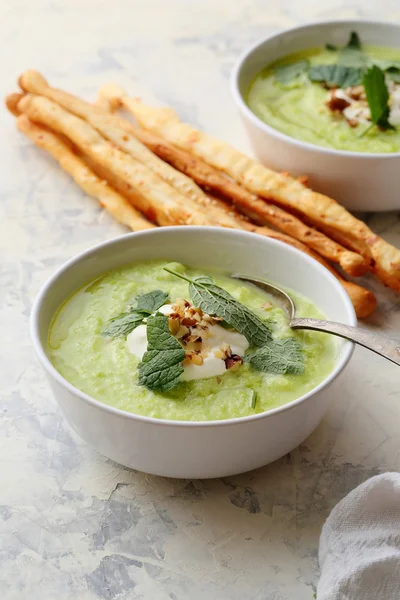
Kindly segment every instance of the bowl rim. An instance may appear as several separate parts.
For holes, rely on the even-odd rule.
[[[240,110],[253,124],[266,133],[279,140],[293,145],[300,149],[311,151],[317,151],[324,154],[357,159],[363,158],[367,160],[378,159],[392,160],[400,157],[400,152],[381,153],[363,152],[335,149],[316,145],[296,138],[282,132],[261,120],[248,106],[239,88],[239,78],[242,72],[246,67],[247,62],[253,53],[254,53],[263,45],[279,38],[283,38],[289,33],[297,31],[307,30],[327,25],[342,25],[355,26],[364,24],[396,28],[400,31],[400,24],[394,22],[390,22],[372,19],[331,19],[326,20],[316,20],[292,27],[283,30],[262,38],[244,50],[239,56],[232,70],[230,78],[230,90],[236,104]]]
[[[45,283],[41,288],[35,299],[31,310],[30,321],[30,334],[35,352],[45,372],[71,393],[87,404],[116,416],[143,422],[154,425],[170,427],[222,427],[272,417],[277,414],[293,409],[331,384],[338,376],[349,362],[354,350],[354,343],[346,340],[340,357],[331,373],[317,386],[305,394],[294,400],[279,407],[253,415],[220,420],[200,421],[169,420],[139,415],[113,407],[98,400],[74,386],[58,372],[48,357],[41,342],[39,323],[43,300],[64,273],[83,260],[108,247],[112,247],[128,239],[149,238],[170,232],[179,234],[183,226],[171,226],[129,233],[98,244],[78,254],[61,265]],[[337,289],[346,310],[349,324],[353,326],[357,325],[357,318],[349,296],[338,280],[322,265],[317,261],[303,252],[280,241],[269,238],[250,232],[219,227],[201,226],[190,226],[193,230],[200,231],[203,236],[219,230],[222,235],[228,232],[237,236],[247,238],[249,243],[256,235],[266,243],[297,255],[307,263],[312,265],[319,273],[330,279]]]

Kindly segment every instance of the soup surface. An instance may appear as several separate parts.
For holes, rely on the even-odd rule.
[[[290,330],[286,316],[265,293],[253,286],[239,282],[218,273],[194,269],[175,263],[168,263],[168,267],[191,278],[206,275],[213,277],[214,282],[268,325],[275,339],[295,338],[301,351],[304,368],[301,374],[258,371],[245,361],[240,367],[227,370],[223,375],[183,381],[167,392],[153,391],[139,384],[138,367],[141,359],[130,351],[126,336],[110,338],[103,334],[109,320],[126,311],[136,297],[156,289],[168,293],[169,302],[190,298],[189,283],[164,270],[166,263],[158,261],[136,264],[108,273],[85,286],[66,301],[55,316],[49,335],[49,352],[51,360],[62,376],[79,389],[101,402],[125,411],[161,419],[196,421],[218,420],[245,416],[269,410],[294,400],[315,387],[332,371],[336,357],[336,342],[332,337],[316,332]],[[324,317],[310,301],[298,294],[290,292],[296,303],[298,316]]]
[[[362,51],[357,49],[344,55],[341,49],[316,48],[290,55],[273,64],[269,65],[256,76],[248,91],[247,102],[250,109],[265,123],[292,137],[315,145],[347,151],[377,153],[391,153],[400,151],[400,50],[381,47],[362,46]],[[389,121],[393,127],[384,129],[370,123],[368,103],[362,87],[362,74],[374,65],[381,70],[381,78],[385,78],[389,96],[388,101]],[[314,70],[314,76],[325,77],[327,72],[320,69],[324,65],[336,65],[341,68],[330,75],[336,78],[336,84],[310,80],[310,74],[317,66],[319,73]],[[379,78],[375,72],[378,82],[371,81],[372,94],[376,93]],[[292,64],[293,70],[281,69]]]

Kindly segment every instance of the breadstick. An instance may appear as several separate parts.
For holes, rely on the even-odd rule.
[[[258,227],[245,221],[240,221],[240,217],[237,221],[237,228],[242,228],[255,233],[281,241],[294,247],[304,252],[319,262],[324,266],[340,281],[350,297],[356,312],[358,318],[364,318],[370,315],[376,307],[377,302],[373,293],[366,289],[360,286],[347,281],[326,261],[320,256],[302,243],[294,239],[289,236],[265,227]],[[135,197],[131,198],[132,189],[124,182],[118,178],[110,171],[105,169],[93,161],[90,157],[84,156],[84,160],[94,172],[102,178],[106,179],[111,185],[129,199],[135,204]],[[231,213],[231,208],[224,202],[211,197],[210,199],[218,208],[222,212]]]
[[[255,233],[258,233],[286,243],[298,249],[307,254],[316,260],[331,272],[342,284],[349,296],[351,300],[358,318],[365,318],[371,315],[377,305],[377,301],[375,295],[369,290],[361,286],[348,281],[338,273],[338,271],[319,255],[301,242],[285,234],[264,227],[254,228]]]
[[[86,193],[99,201],[102,207],[114,217],[118,222],[129,227],[133,230],[142,230],[154,227],[127,200],[108,185],[106,181],[98,178],[85,164],[81,159],[74,155],[68,147],[52,132],[31,122],[26,115],[22,114],[17,119],[18,129],[33,141],[39,147],[46,151],[60,164],[61,168],[71,175],[76,182]]]
[[[124,152],[116,148],[102,138],[96,130],[86,122],[63,109],[56,103],[44,97],[27,94],[18,102],[18,109],[25,113],[30,119],[66,136],[70,140],[82,151],[130,185],[139,193],[137,208],[152,221],[156,221],[163,225],[182,224],[216,224],[202,212],[198,208],[196,204],[178,192],[143,165]]]
[[[143,165],[147,167],[182,194],[199,203],[205,202],[205,197],[202,191],[191,178],[183,174],[161,160],[133,135],[131,125],[125,120],[111,114],[106,110],[78,98],[61,90],[50,87],[44,77],[36,71],[28,70],[18,80],[20,86],[24,91],[49,98],[71,113],[85,120],[104,137]]]
[[[6,97],[5,102],[7,108],[14,116],[18,116],[20,113],[18,106],[19,101],[23,98],[24,94],[18,93],[12,93]]]
[[[185,173],[184,169],[177,167],[179,171],[184,171],[184,176],[163,162],[169,159],[161,155],[162,161],[146,148],[146,141],[140,131],[135,131],[130,123],[109,114],[98,106],[94,106],[61,90],[51,88],[41,73],[31,70],[24,73],[19,79],[19,84],[23,90],[48,97],[72,113],[86,120],[105,137],[143,164],[149,167],[165,181],[207,209],[223,226],[234,227],[232,220],[215,210],[209,203],[202,191],[193,181],[193,172]],[[269,223],[282,229],[287,233],[301,240],[325,257],[339,263],[348,274],[356,276],[368,271],[368,266],[361,256],[347,250],[313,229],[302,224],[300,220],[277,208],[266,204],[255,196],[248,194],[255,210],[258,204],[258,215],[262,217],[262,224]],[[209,183],[218,179],[227,181],[227,186],[220,185],[224,189],[235,185],[211,168],[208,177]],[[249,217],[256,211],[249,208],[249,198],[245,198],[245,208]],[[103,103],[113,104],[103,97]],[[246,191],[242,189],[241,200]],[[187,159],[183,164],[189,164]],[[217,175],[213,176],[213,170]]]
[[[360,254],[350,251],[313,228],[306,225],[299,219],[286,211],[259,198],[228,178],[224,174],[192,155],[175,147],[158,136],[148,131],[132,127],[135,136],[158,156],[180,171],[193,178],[199,185],[225,197],[233,204],[235,208],[260,225],[271,225],[302,242],[327,259],[339,264],[345,272],[352,276],[360,276],[370,269],[367,262]]]
[[[312,191],[297,180],[285,175],[276,173],[224,143],[209,136],[187,124],[181,123],[175,112],[167,108],[160,109],[147,106],[137,99],[121,96],[120,100],[123,106],[131,111],[140,125],[160,135],[175,145],[194,154],[212,166],[224,172],[250,191],[305,216],[314,224],[322,229],[327,228],[333,238],[338,233],[341,239],[345,236],[348,247],[361,254],[369,261],[372,257],[374,271],[383,282],[396,291],[400,293],[400,250],[392,246],[371,231],[365,223],[357,219],[331,198]]]
[[[208,212],[213,218],[217,219],[219,224],[224,227],[242,229],[247,229],[247,223],[240,214],[233,210],[224,203],[218,199],[204,195],[205,202],[204,206],[208,208]],[[76,150],[81,157],[96,174],[103,179],[107,180],[114,189],[130,200],[133,205],[136,205],[137,199],[137,194],[133,188],[120,178],[116,176],[113,172],[96,162],[90,157]]]
[[[18,109],[23,111],[34,120],[38,121],[46,126],[50,126],[66,136],[93,160],[135,189],[139,189],[141,193],[133,198],[136,206],[141,209],[146,208],[146,214],[151,213],[154,220],[160,224],[167,224],[173,225],[182,224],[182,209],[180,204],[170,201],[167,206],[160,204],[159,195],[154,196],[148,193],[148,182],[145,177],[152,179],[156,177],[149,169],[143,176],[142,184],[137,187],[132,183],[131,171],[136,168],[136,163],[132,158],[119,151],[114,149],[115,154],[109,152],[108,144],[87,124],[62,109],[58,105],[43,97],[27,95],[18,104]],[[322,258],[315,255],[317,259],[330,269],[341,281],[351,295],[357,314],[361,317],[371,312],[374,307],[374,296],[367,290],[344,281]],[[265,228],[258,228],[249,224],[242,227],[250,228],[257,233],[278,239],[301,249],[312,255],[312,251],[296,240],[284,235]],[[187,223],[199,225],[207,224],[212,225],[216,224],[210,219],[206,219],[203,214],[196,211],[185,213]],[[217,206],[222,209],[223,202]],[[129,160],[126,162],[124,156]]]

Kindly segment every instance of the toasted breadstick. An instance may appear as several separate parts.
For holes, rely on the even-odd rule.
[[[205,203],[206,199],[202,191],[191,178],[183,174],[161,160],[135,137],[132,132],[132,128],[127,121],[111,114],[100,107],[89,103],[61,90],[50,87],[44,77],[36,71],[29,70],[19,77],[19,84],[22,89],[27,92],[47,97],[57,103],[68,111],[85,120],[105,138],[127,153],[140,163],[147,167],[182,194],[199,203]]]
[[[18,93],[12,93],[6,97],[5,103],[7,108],[14,116],[19,116],[20,112],[18,109],[18,105],[19,101],[23,98],[24,94]]]
[[[193,181],[193,172],[185,173],[184,169],[177,167],[179,171],[183,171],[185,175],[178,173],[163,161],[171,162],[164,155],[160,161],[154,154],[154,143],[151,152],[146,148],[146,140],[139,130],[135,132],[130,123],[109,114],[105,111],[58,89],[51,88],[41,73],[31,70],[24,73],[19,79],[19,84],[24,91],[42,95],[54,100],[64,108],[87,121],[104,136],[140,162],[150,168],[165,181],[204,207],[223,226],[234,227],[235,223],[226,215],[216,210],[212,203],[210,204],[203,192]],[[243,193],[238,194],[245,204],[245,209],[249,213],[249,198],[243,198],[247,192],[254,209],[258,207],[258,215],[262,215],[262,224],[269,223],[282,229],[289,234],[303,241],[327,258],[339,263],[348,274],[356,276],[368,271],[368,266],[362,257],[345,249],[315,230],[302,224],[300,220],[277,208],[267,204],[229,181],[216,171],[208,167],[211,172],[207,172],[207,165],[203,164],[203,178],[208,175],[208,183],[216,180],[221,182],[221,187],[226,190],[227,186],[236,187]],[[103,103],[113,106],[113,102],[103,97]],[[249,216],[255,215],[253,208]],[[224,178],[227,185],[222,186]],[[186,159],[183,164],[191,162]],[[162,150],[159,143],[158,148]]]
[[[63,170],[70,174],[79,186],[89,195],[98,200],[103,208],[108,212],[119,222],[129,227],[133,230],[142,230],[154,227],[122,196],[109,186],[106,181],[98,178],[85,164],[81,159],[74,155],[68,147],[52,132],[31,122],[26,115],[22,114],[17,119],[18,129],[33,141],[39,147],[47,151],[59,163]]]
[[[198,209],[196,204],[182,195],[162,180],[149,169],[103,139],[92,126],[63,109],[56,103],[44,97],[28,94],[19,101],[18,109],[25,113],[30,119],[64,135],[78,147],[101,165],[115,173],[119,177],[134,188],[139,194],[140,205],[136,206],[142,213],[152,221],[156,221],[163,225],[182,224],[217,224]]]
[[[194,154],[212,166],[223,171],[252,192],[305,216],[318,227],[329,230],[331,236],[339,235],[341,241],[345,237],[348,247],[363,255],[368,260],[373,259],[373,270],[384,283],[400,293],[400,250],[392,246],[371,231],[365,223],[357,219],[331,198],[312,191],[297,180],[274,172],[225,143],[217,140],[181,122],[173,110],[165,108],[159,109],[147,106],[137,99],[129,98],[123,95],[120,100],[123,106],[131,111],[140,125],[162,136],[175,145]]]
[[[336,269],[322,257],[299,240],[280,232],[276,231],[264,226],[260,227],[248,222],[244,222],[241,226],[245,229],[261,235],[275,239],[290,245],[307,254],[316,260],[331,272],[341,283],[350,297],[356,312],[357,318],[366,318],[374,311],[377,305],[377,300],[373,293],[367,289],[363,287],[348,281],[338,273]],[[220,210],[230,210],[225,202],[219,201]]]
[[[318,254],[301,242],[289,236],[265,227],[255,227],[253,232],[273,238],[288,244],[298,249],[307,254],[319,262],[329,270],[341,283],[347,292],[351,300],[358,318],[365,318],[371,315],[377,305],[377,301],[375,295],[369,290],[361,286],[348,281],[341,276],[336,269],[332,266]]]
[[[205,201],[204,206],[207,206],[210,215],[218,220],[219,225],[230,228],[247,229],[247,222],[237,213],[224,203],[215,198],[204,195]],[[103,179],[107,180],[113,188],[119,192],[130,201],[135,207],[137,202],[137,194],[132,187],[120,178],[115,175],[111,170],[106,168],[95,161],[89,156],[81,152],[77,149],[76,151],[81,157],[96,174]]]
[[[19,84],[26,92],[30,92],[44,96],[53,100],[67,110],[84,119],[106,138],[151,170],[179,192],[196,202],[208,212],[206,213],[222,226],[234,227],[238,224],[229,215],[219,211],[192,179],[173,168],[155,155],[134,136],[129,123],[117,117],[111,115],[107,112],[61,90],[51,88],[41,74],[31,70],[23,74],[19,79]]]
[[[271,225],[304,243],[322,256],[339,264],[345,272],[352,276],[360,276],[370,269],[367,262],[360,254],[350,251],[313,228],[306,225],[299,219],[286,211],[259,198],[228,178],[224,174],[192,155],[175,147],[157,135],[145,130],[131,127],[134,135],[145,145],[161,158],[196,181],[199,185],[223,196],[233,203],[236,209],[260,225]]]
[[[128,161],[124,161],[124,153],[116,150],[110,155],[109,146],[90,126],[62,109],[58,105],[43,97],[27,95],[18,103],[18,109],[25,112],[34,119],[45,125],[50,126],[66,136],[94,161],[98,161],[100,165],[136,189],[135,184],[132,183],[131,171],[136,168],[136,162],[130,157],[125,155]],[[159,197],[148,193],[148,182],[142,181],[138,187],[141,193],[134,196],[133,200],[138,208],[152,214],[154,220],[161,224],[182,224],[181,205],[171,201],[167,204],[167,208],[159,201]],[[370,292],[346,282],[333,270],[334,274],[339,278],[350,293],[357,313],[361,317],[366,315],[373,308],[370,297]],[[303,245],[298,241],[268,229],[247,225],[257,233],[285,241],[303,249]],[[211,219],[205,220],[203,213],[195,212],[185,212],[186,222],[200,225],[205,224],[212,225],[215,223]],[[145,174],[141,171],[143,178],[147,177],[151,179],[156,177],[152,172],[146,169]],[[328,268],[332,269],[321,257],[317,258]],[[308,253],[313,252],[304,246],[304,250]]]

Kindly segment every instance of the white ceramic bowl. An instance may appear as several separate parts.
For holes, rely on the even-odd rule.
[[[288,171],[294,175],[308,175],[311,188],[331,196],[352,211],[382,211],[400,209],[399,179],[400,165],[400,153],[381,154],[349,152],[319,147],[293,138],[266,124],[253,113],[247,105],[244,98],[253,79],[265,66],[291,53],[315,47],[321,47],[328,43],[336,45],[345,45],[352,30],[357,31],[363,44],[386,46],[394,48],[400,47],[400,26],[396,24],[361,20],[342,20],[307,24],[270,36],[244,52],[234,68],[231,79],[231,88],[234,99],[238,107],[255,153],[264,164],[278,171]]]
[[[249,417],[209,422],[165,421],[136,415],[105,405],[74,387],[57,372],[48,358],[47,342],[49,329],[53,316],[63,301],[78,288],[103,273],[133,262],[160,259],[178,261],[191,266],[222,269],[227,272],[238,271],[254,277],[265,278],[298,291],[311,299],[330,319],[353,325],[357,322],[350,299],[338,281],[320,264],[301,252],[280,242],[242,231],[202,227],[170,227],[126,235],[99,245],[64,264],[45,285],[35,301],[31,317],[31,333],[35,350],[47,375],[54,394],[67,420],[79,435],[103,454],[119,463],[147,473],[180,478],[206,478],[230,475],[259,467],[277,459],[293,449],[309,435],[319,423],[328,407],[329,401],[323,391],[339,374],[350,359],[353,347],[352,343],[337,339],[337,362],[332,373],[317,387],[297,400],[268,412]]]

